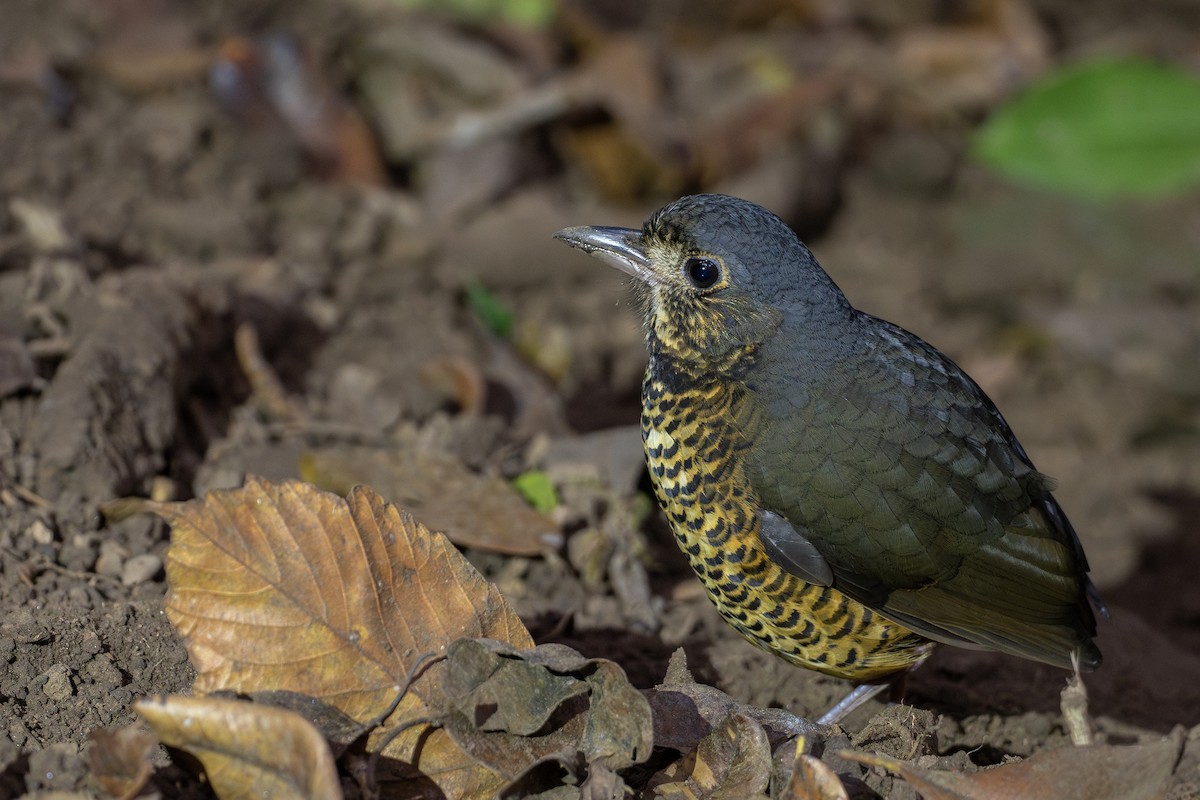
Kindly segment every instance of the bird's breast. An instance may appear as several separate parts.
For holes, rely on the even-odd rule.
[[[768,556],[759,540],[759,499],[747,475],[745,456],[755,437],[762,435],[760,417],[744,387],[730,381],[701,383],[660,378],[652,368],[647,374],[643,389],[642,435],[653,484],[678,544],[722,616],[748,640],[797,664],[838,676],[867,679],[895,672],[922,658],[927,649],[923,641],[833,588],[808,584],[785,570]]]

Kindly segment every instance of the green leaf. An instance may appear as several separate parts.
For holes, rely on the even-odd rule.
[[[547,473],[542,471],[528,471],[515,477],[512,482],[513,486],[533,508],[543,513],[549,513],[559,504],[557,495],[553,484]]]
[[[552,20],[556,10],[555,0],[394,0],[399,5],[410,8],[441,11],[463,20],[483,22],[498,19],[519,26],[531,28],[545,27]]]
[[[1092,62],[1052,74],[993,115],[978,133],[972,147],[975,154],[991,168],[1015,181],[1082,196],[1104,198],[1125,195],[1160,195],[1179,193],[1200,184],[1200,77],[1170,66],[1143,61],[1123,60]]]
[[[469,306],[479,319],[494,333],[503,338],[508,338],[512,332],[514,321],[514,316],[511,310],[481,283],[473,280],[466,288],[467,300]]]

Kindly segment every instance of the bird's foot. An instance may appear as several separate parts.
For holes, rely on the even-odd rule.
[[[839,722],[855,710],[883,691],[890,688],[890,684],[886,682],[874,684],[862,684],[856,687],[831,708],[816,721],[818,725],[832,725]]]

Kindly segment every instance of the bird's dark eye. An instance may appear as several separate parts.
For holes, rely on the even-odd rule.
[[[698,257],[691,257],[684,263],[684,271],[693,285],[700,289],[707,289],[714,285],[720,279],[720,269],[717,263],[711,259]]]

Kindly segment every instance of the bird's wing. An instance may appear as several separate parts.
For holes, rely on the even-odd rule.
[[[1096,624],[1086,598],[1088,568],[1078,538],[1051,493],[1050,480],[1037,472],[996,407],[964,372],[938,351],[905,330],[870,317],[869,336],[853,338],[856,349],[822,372],[800,364],[793,375],[773,368],[777,383],[761,387],[762,430],[748,456],[750,478],[764,508],[783,517],[803,542],[797,546],[816,549],[831,570],[835,586],[866,605],[935,640],[996,649],[1055,664],[1069,665],[1072,651],[1079,651],[1083,666],[1096,666],[1101,658],[1091,639]],[[775,526],[775,551],[786,550],[787,527]]]
[[[759,509],[759,539],[770,558],[790,573],[809,583],[824,586],[832,586],[834,579],[834,574],[828,562],[803,531],[797,528],[782,515],[767,509]]]

